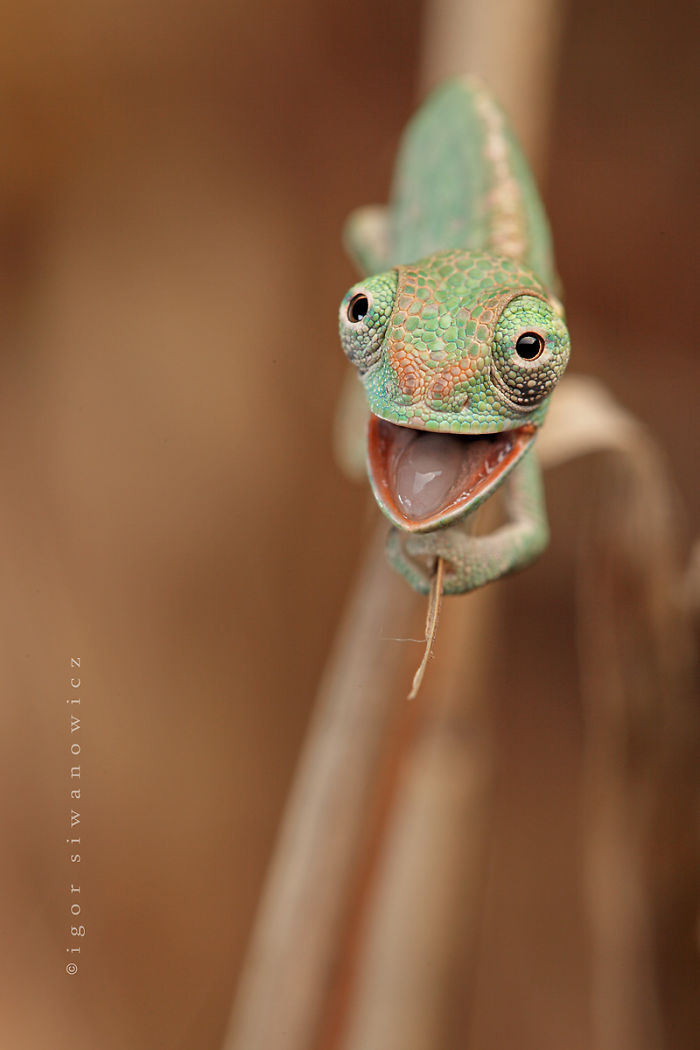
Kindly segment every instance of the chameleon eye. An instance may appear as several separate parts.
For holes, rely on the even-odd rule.
[[[338,317],[340,338],[344,353],[363,375],[379,361],[390,318],[394,307],[398,283],[398,272],[393,270],[366,278],[351,288],[340,304]]]
[[[498,397],[505,402],[511,410],[526,412],[536,409],[551,393],[565,369],[569,355],[569,337],[563,319],[549,302],[537,296],[523,293],[510,301],[503,309],[495,327],[491,357],[491,379]]]
[[[545,340],[540,334],[532,332],[526,332],[519,336],[515,345],[515,353],[522,359],[528,361],[533,361],[540,357],[544,350],[545,346]]]
[[[370,306],[368,297],[362,291],[353,296],[348,305],[347,310],[347,317],[350,323],[359,323],[364,319],[369,311]]]

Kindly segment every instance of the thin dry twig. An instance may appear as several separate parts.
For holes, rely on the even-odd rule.
[[[431,584],[426,621],[425,637],[426,645],[422,660],[413,678],[411,689],[408,695],[408,700],[415,699],[421,686],[427,665],[431,656],[436,636],[443,593],[443,583],[445,567],[444,559],[437,557],[436,565]]]

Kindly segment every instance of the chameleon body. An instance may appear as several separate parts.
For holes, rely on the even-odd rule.
[[[462,593],[530,563],[546,545],[548,532],[539,468],[532,447],[554,389],[569,358],[569,338],[558,297],[548,224],[528,166],[501,110],[481,84],[470,80],[454,80],[437,89],[409,124],[400,148],[391,203],[387,208],[364,208],[351,215],[346,232],[348,247],[367,277],[351,288],[340,305],[339,326],[343,351],[359,372],[369,406],[368,467],[375,498],[393,525],[388,542],[388,558],[416,590],[428,592],[437,557],[445,559],[444,593]],[[473,536],[471,514],[503,484],[506,500],[507,522],[489,535]]]

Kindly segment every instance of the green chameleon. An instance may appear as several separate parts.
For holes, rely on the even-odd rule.
[[[530,170],[500,108],[480,83],[466,79],[446,82],[427,101],[408,126],[401,144],[390,206],[363,208],[352,214],[346,229],[347,247],[367,277],[350,289],[340,305],[339,326],[343,351],[359,372],[370,410],[367,444],[368,471],[375,498],[393,526],[386,545],[390,562],[417,591],[428,593],[439,559],[444,559],[444,594],[464,593],[532,562],[547,545],[548,531],[540,469],[532,448],[552,392],[568,363],[570,344],[557,287],[548,224]],[[504,482],[506,522],[488,535],[473,535],[471,514]]]

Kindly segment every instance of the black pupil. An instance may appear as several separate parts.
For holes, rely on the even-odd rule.
[[[369,310],[369,302],[367,297],[364,293],[359,293],[352,298],[348,306],[348,317],[351,322],[356,323],[362,320],[367,314]]]
[[[528,332],[521,335],[518,339],[515,346],[516,352],[520,357],[526,360],[535,360],[541,353],[544,346],[544,341],[542,337],[535,333]]]

